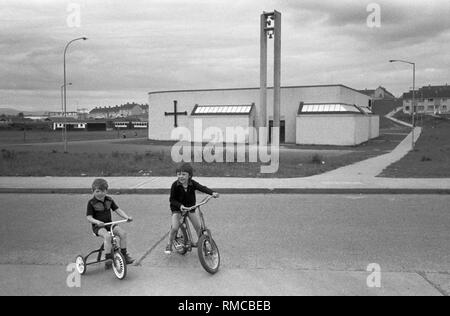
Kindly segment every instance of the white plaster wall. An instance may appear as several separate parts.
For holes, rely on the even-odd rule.
[[[162,140],[169,140],[171,133],[174,128],[174,116],[164,116],[164,112],[173,112],[173,101],[177,99],[177,112],[187,111],[189,116],[178,116],[178,127],[184,126],[188,128],[193,127],[192,119],[198,116],[191,117],[191,112],[196,104],[206,105],[247,104],[251,104],[259,97],[258,90],[227,90],[205,91],[194,91],[154,93],[149,94],[149,131],[148,135],[149,139]],[[216,116],[227,122],[224,124],[230,124],[236,121],[235,116],[229,119],[224,116]],[[246,121],[245,126],[248,126],[248,116],[245,116]],[[240,120],[238,126],[243,125]]]
[[[238,134],[245,130],[245,134],[240,134],[239,137],[235,137],[235,141],[231,142],[243,143],[247,143],[249,139],[248,129],[249,125],[249,116],[236,115],[234,116],[193,116],[188,128],[196,134],[197,139],[191,139],[192,141],[215,142],[227,142],[227,131],[232,134],[234,128]],[[194,134],[191,135],[194,138]],[[228,136],[231,137],[229,133]],[[201,140],[198,138],[201,137]]]
[[[345,114],[334,115],[332,114],[316,115],[313,114],[309,115],[301,115],[296,118],[297,123],[296,144],[315,145],[327,145],[350,146],[356,145],[362,142],[367,141],[369,132],[368,127],[367,117],[361,115]]]
[[[352,104],[356,104],[356,105],[368,107],[369,103],[370,97],[361,93],[355,92],[354,90],[347,88],[343,86],[339,86],[340,92],[340,102],[345,103]]]
[[[376,138],[380,135],[379,131],[380,117],[377,115],[371,115],[369,116],[370,120],[370,139]]]
[[[370,134],[370,117],[366,115],[355,115],[354,118],[354,145],[356,145],[360,144],[369,140]]]
[[[300,102],[309,103],[321,103],[319,102],[327,103],[339,101],[340,95],[340,86],[313,86],[309,87],[285,87],[281,89],[280,106],[280,118],[285,120],[285,143],[295,143],[296,139],[296,116]],[[268,89],[267,96],[267,109],[268,121],[273,119],[273,89]],[[259,104],[259,100],[256,104]]]

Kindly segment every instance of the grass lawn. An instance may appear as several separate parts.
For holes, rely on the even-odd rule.
[[[415,146],[414,151],[409,152],[404,158],[385,169],[380,176],[382,177],[405,178],[446,178],[450,177],[450,120],[443,118],[437,118],[429,116],[423,116],[418,122],[422,128],[422,133]],[[398,119],[402,119],[404,115],[400,115]],[[409,115],[405,120],[410,120]]]
[[[8,141],[0,143],[0,176],[173,176],[176,164],[172,161],[171,152],[173,142],[160,142],[137,138],[133,130],[127,139],[117,138],[117,132],[113,131],[106,135],[100,134],[105,132],[70,132],[68,137],[71,141],[69,145],[69,153],[63,153],[61,143],[51,143],[60,140],[58,131],[54,137],[47,136],[44,143],[40,144],[26,143]],[[282,145],[280,156],[280,166],[278,172],[273,174],[260,174],[261,163],[251,163],[247,162],[239,163],[193,163],[197,176],[265,177],[303,177],[315,175],[382,154],[391,151],[408,134],[408,130],[395,124],[383,129],[380,137],[359,146],[351,147],[323,146],[299,146],[292,144]],[[14,135],[10,134],[1,135],[5,131],[0,131],[0,140],[11,139],[20,139],[21,131]],[[27,131],[30,135],[30,139],[39,139],[39,135],[31,135],[32,131]],[[90,141],[74,142],[76,138]]]
[[[61,129],[57,131],[49,130],[29,130],[25,131],[11,130],[0,130],[0,145],[5,144],[18,144],[61,142],[63,138]],[[68,140],[73,141],[104,139],[114,139],[123,138],[123,135],[128,138],[135,137],[147,137],[148,133],[147,129],[136,130],[94,131],[68,131]]]

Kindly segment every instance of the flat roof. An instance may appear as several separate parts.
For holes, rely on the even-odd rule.
[[[233,91],[254,90],[258,90],[261,88],[259,87],[253,87],[251,88],[231,88],[217,89],[219,88],[213,89],[204,89],[182,90],[172,90],[160,91],[148,92],[148,95],[156,94],[171,93],[183,93],[196,92],[229,91]],[[327,84],[325,85],[316,85],[294,86],[284,86],[280,89],[284,89],[307,88],[330,87],[342,87],[353,91],[365,96],[368,96],[355,89],[349,87],[342,84]],[[268,90],[273,89],[273,87],[267,87]]]

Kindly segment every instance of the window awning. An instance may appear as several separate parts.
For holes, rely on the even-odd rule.
[[[249,105],[195,105],[191,115],[249,115],[251,112],[254,106],[253,104]]]
[[[304,114],[344,114],[348,113],[359,114],[373,114],[369,108],[365,107],[358,106],[354,104],[338,103],[300,103],[297,115]]]

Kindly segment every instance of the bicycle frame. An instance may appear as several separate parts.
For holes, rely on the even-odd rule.
[[[191,248],[195,248],[197,246],[193,246],[192,239],[193,241],[192,235],[187,219],[190,211],[195,210],[193,209],[198,209],[198,211],[200,219],[200,235],[205,234],[205,233],[210,236],[211,236],[211,232],[206,226],[205,220],[202,212],[200,208],[200,206],[201,206],[207,203],[212,197],[213,196],[208,196],[201,202],[193,206],[188,208],[184,213],[182,211],[182,219],[180,220],[180,224],[185,226],[186,231],[189,245],[187,245],[189,252]]]
[[[99,249],[93,251],[84,257],[85,262],[86,260],[85,266],[96,264],[108,261],[112,260],[111,259],[107,259],[101,260],[101,257],[104,250],[104,244],[103,242]],[[107,223],[106,222],[104,226],[111,225],[111,231],[110,229],[109,233],[111,236],[112,245],[111,250],[111,254],[113,254],[115,249],[116,250],[118,246],[117,245],[116,235],[114,235],[114,229],[118,224],[127,222],[129,220],[122,220],[113,222]],[[89,263],[88,264],[87,260],[93,253],[98,253],[97,258],[97,260]]]

